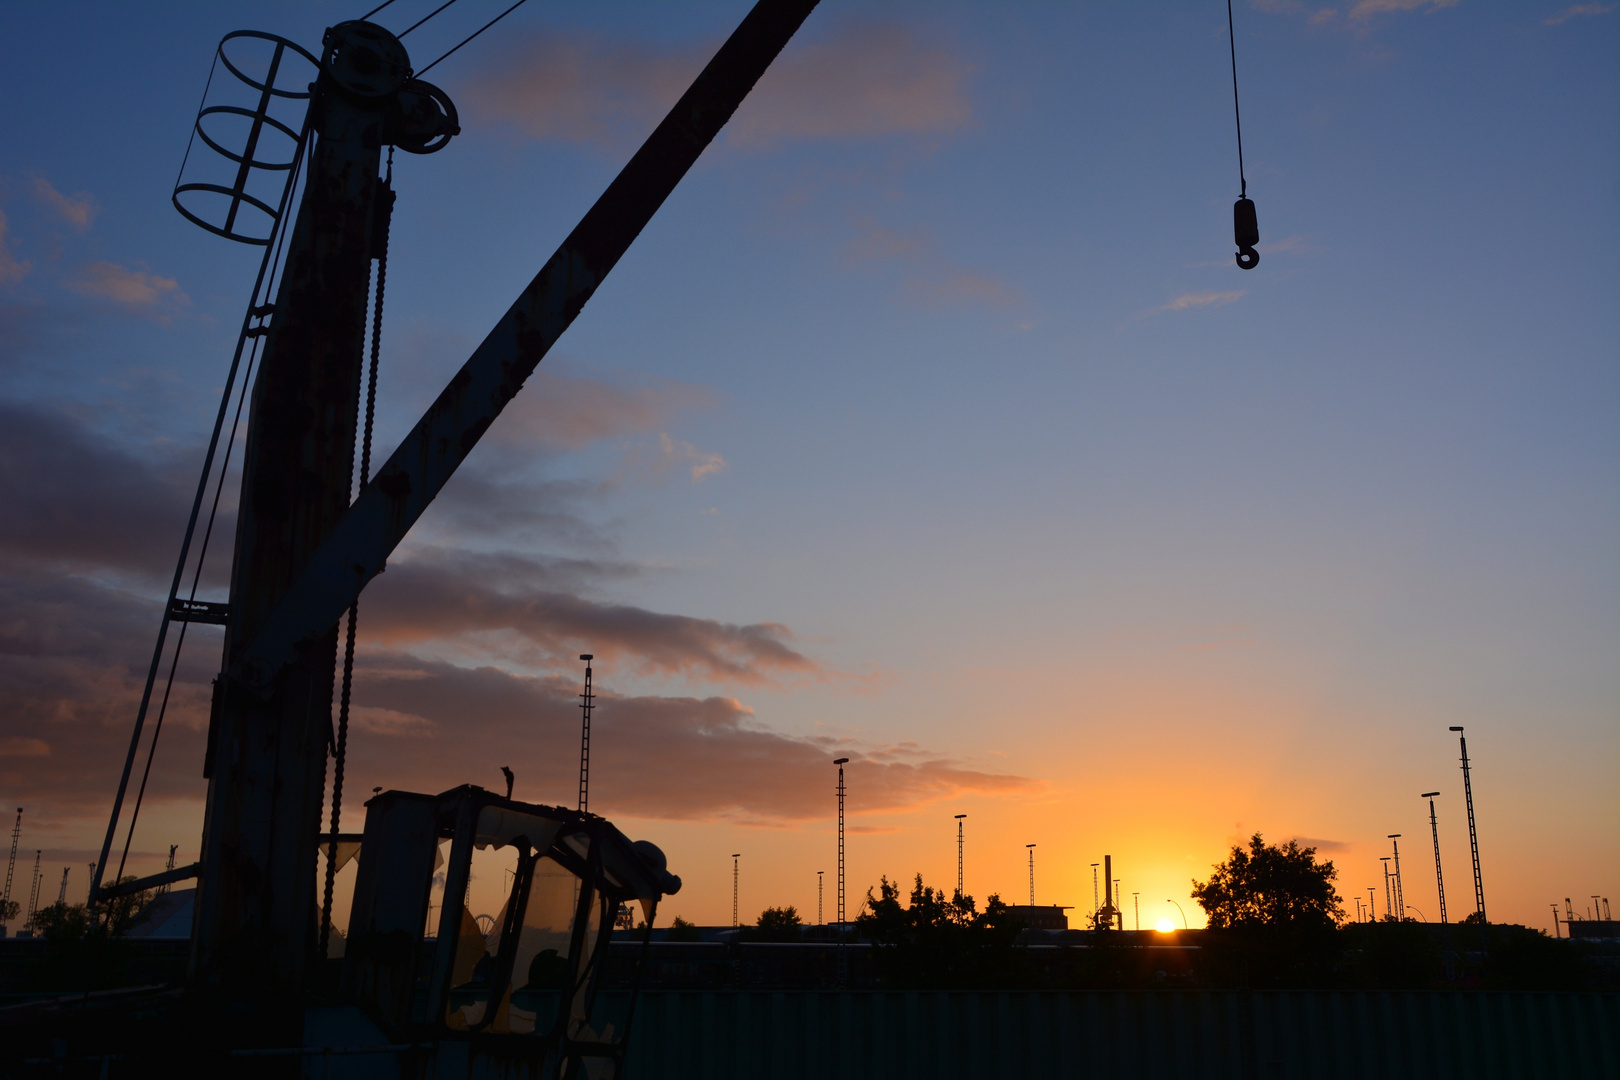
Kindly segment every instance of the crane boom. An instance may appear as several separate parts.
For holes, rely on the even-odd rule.
[[[291,584],[228,673],[232,679],[264,692],[296,652],[297,644],[329,631],[386,560],[574,318],[816,5],[817,0],[760,0],[663,120],[469,358],[346,512]]]

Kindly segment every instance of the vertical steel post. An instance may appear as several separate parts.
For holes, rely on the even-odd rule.
[[[734,853],[732,857],[734,862],[733,871],[733,899],[732,925],[735,930],[740,926],[739,919],[738,889],[739,879],[739,865],[740,853]]]
[[[818,882],[817,887],[818,891],[817,926],[825,926],[823,911],[824,879],[824,871],[817,870]]]
[[[1093,870],[1094,899],[1092,917],[1093,926],[1095,925],[1097,913],[1099,909],[1098,876],[1098,863],[1089,864]]]
[[[323,69],[310,104],[315,143],[250,407],[224,652],[227,672],[248,651],[270,614],[348,508],[352,486],[383,127],[392,96],[369,98],[342,91]],[[209,778],[191,959],[193,979],[245,1007],[264,1037],[282,1037],[302,1023],[296,1002],[316,939],[315,875],[336,666],[337,621],[299,642],[294,661],[251,688],[243,679],[221,677],[216,687],[204,773]]]
[[[1034,908],[1035,902],[1034,851],[1036,844],[1026,844],[1029,854],[1029,907]]]

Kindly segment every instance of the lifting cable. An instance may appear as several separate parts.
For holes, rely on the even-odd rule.
[[[254,305],[251,300],[237,340],[178,557],[175,572],[160,620],[158,635],[103,844],[91,879],[90,904],[98,902],[124,799],[143,732],[174,611],[220,440],[245,350],[249,352],[249,374],[257,354],[261,335],[255,335],[252,351],[246,349],[253,320],[271,313],[270,304]],[[296,188],[311,129],[307,118],[294,152],[291,172],[276,214],[275,244],[267,244],[251,297],[271,296],[285,237],[285,212]],[[194,602],[202,563],[218,506],[219,493],[217,487],[190,596]],[[183,622],[162,702],[166,706],[186,628]],[[122,876],[141,799],[138,795],[117,876]],[[143,795],[162,721],[161,709],[140,790]],[[219,481],[223,482],[225,466],[222,462]],[[243,393],[250,383],[244,379]],[[231,450],[227,443],[226,463]]]
[[[337,730],[332,753],[334,764],[332,803],[320,929],[319,957],[327,956],[330,935],[338,842],[355,653],[358,601],[356,597],[347,611],[346,636]],[[392,185],[393,148],[390,147],[386,176],[381,185],[375,211],[379,216],[379,225],[374,234],[378,239],[377,268],[360,466],[359,489],[363,490],[369,480],[386,277],[389,234],[395,195]]]
[[[431,69],[500,21],[523,4],[527,0],[517,0],[514,3],[448,51],[441,55],[419,71],[414,73],[415,77],[419,78]]]
[[[1259,241],[1258,227],[1254,203],[1247,198],[1241,136],[1241,120],[1239,104],[1232,7],[1231,0],[1227,0],[1232,77],[1238,153],[1240,170],[1240,199],[1234,204],[1234,241],[1239,250],[1235,260],[1240,268],[1252,269],[1258,264],[1259,256],[1255,248]]]

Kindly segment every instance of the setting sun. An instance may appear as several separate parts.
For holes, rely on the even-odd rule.
[[[1172,933],[1174,928],[1171,920],[1167,918],[1163,918],[1158,921],[1155,928],[1160,933]]]

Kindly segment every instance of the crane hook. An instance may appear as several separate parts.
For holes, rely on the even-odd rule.
[[[1237,247],[1236,262],[1239,267],[1246,270],[1255,268],[1259,261],[1259,256],[1255,248],[1259,241],[1259,236],[1256,212],[1254,203],[1244,195],[1234,205],[1234,239]]]

